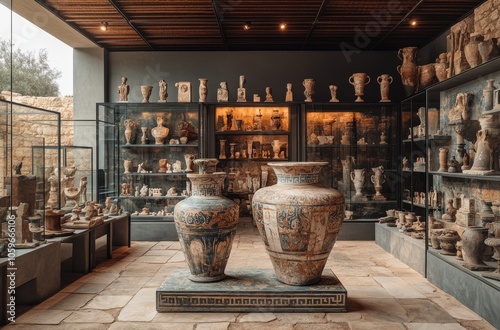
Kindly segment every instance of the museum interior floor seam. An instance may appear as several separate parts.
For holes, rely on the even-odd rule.
[[[6,329],[143,329],[190,329],[194,330],[245,329],[345,329],[357,330],[366,329],[442,329],[495,329],[490,324],[452,297],[430,283],[419,274],[382,249],[372,241],[337,241],[325,268],[334,272],[348,291],[348,313],[158,313],[155,304],[156,291],[171,271],[179,268],[188,269],[179,242],[162,241],[158,242],[132,242],[131,248],[123,247],[113,250],[113,259],[106,259],[105,249],[101,249],[103,259],[92,272],[77,279],[43,302],[30,308],[16,319],[16,323],[7,324]],[[248,218],[242,218],[239,224],[227,270],[262,268],[273,268],[256,229]]]

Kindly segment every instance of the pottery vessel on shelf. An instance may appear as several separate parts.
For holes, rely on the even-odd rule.
[[[488,61],[492,58],[498,55],[498,51],[497,40],[496,38],[492,38],[488,40],[480,41],[478,44],[478,51],[481,58],[481,62],[483,63]]]
[[[438,171],[441,172],[447,172],[448,170],[448,165],[447,167],[448,161],[448,155],[449,149],[447,148],[440,148],[439,151],[439,167]]]
[[[146,85],[142,85],[144,86],[141,86],[141,92],[143,96],[143,98],[142,102],[145,103],[149,103],[149,100],[152,92],[153,86]]]
[[[364,89],[365,85],[369,84],[370,80],[370,77],[365,73],[355,73],[351,75],[349,79],[349,83],[354,86],[355,94],[356,98],[355,102],[363,102],[365,101],[361,98],[364,94]]]
[[[137,123],[130,119],[126,119],[124,120],[125,132],[126,144],[128,144],[132,143],[134,133],[137,126]]]
[[[363,196],[362,191],[365,181],[365,172],[367,172],[363,169],[355,169],[351,171],[350,176],[350,177],[354,184],[355,192],[355,196],[357,197],[361,197]]]
[[[378,77],[377,78],[377,82],[378,82],[380,86],[381,100],[378,102],[392,102],[389,98],[389,92],[391,83],[392,85],[393,79],[389,74],[383,74]]]
[[[467,43],[464,47],[464,51],[465,57],[471,69],[482,63],[482,61],[481,56],[479,52],[479,44],[481,37],[479,36],[471,36],[470,39],[469,43]]]
[[[482,103],[483,103],[484,110],[489,110],[493,109],[493,93],[496,88],[495,89],[494,83],[495,79],[489,79],[485,81],[487,82],[487,84],[483,89],[483,99]]]
[[[474,271],[479,271],[492,270],[492,268],[487,265],[483,262],[483,258],[486,248],[485,241],[488,237],[488,228],[479,226],[470,226],[465,229],[462,235],[462,239],[463,243],[462,251],[464,262],[462,265],[467,268]]]
[[[440,243],[440,246],[442,250],[441,254],[446,255],[456,255],[456,243],[460,238],[458,234],[455,230],[447,229],[446,228],[438,238]]]
[[[405,47],[398,50],[398,57],[403,61],[402,64],[397,66],[397,72],[401,75],[402,81],[406,96],[412,95],[416,90],[418,86],[418,67],[416,63],[417,62],[418,48],[416,47]]]
[[[500,222],[494,222],[492,227],[493,231],[493,237],[490,237],[485,240],[485,244],[489,247],[494,248],[495,252],[492,258],[498,262],[498,268],[493,272],[487,272],[482,274],[482,276],[496,280],[500,281]]]
[[[208,79],[204,78],[199,78],[200,85],[199,86],[199,102],[206,102],[207,100],[207,96],[208,90],[207,85]]]
[[[305,102],[313,102],[312,97],[314,94],[314,89],[315,83],[314,79],[304,79],[302,83],[305,89],[304,92],[305,98],[306,96]]]
[[[252,208],[253,216],[272,262],[277,279],[284,283],[292,285],[307,285],[317,283],[320,279],[327,260],[336,240],[344,218],[345,204],[344,198],[341,193],[334,189],[325,187],[319,184],[319,174],[322,167],[327,166],[327,162],[301,162],[277,163],[267,164],[273,168],[277,176],[277,184],[257,190],[252,200]]]
[[[435,63],[432,63],[420,66],[419,67],[418,71],[419,75],[419,85],[417,89],[422,90],[426,88],[435,82],[436,76],[436,70]]]
[[[431,229],[430,232],[430,243],[433,249],[441,249],[439,239],[439,237],[442,233],[444,229]]]
[[[447,53],[441,53],[436,61],[435,68],[436,77],[438,81],[442,81],[446,79],[447,77],[447,70],[448,66],[447,57]]]
[[[174,209],[174,219],[180,243],[189,266],[191,274],[189,279],[195,282],[212,282],[221,280],[226,277],[224,272],[230,253],[239,217],[239,206],[231,200],[221,195],[221,187],[226,176],[226,172],[207,173],[207,168],[214,168],[217,161],[216,159],[198,159],[194,161],[199,168],[199,174],[190,173],[186,175],[192,183],[191,196],[177,203]]]

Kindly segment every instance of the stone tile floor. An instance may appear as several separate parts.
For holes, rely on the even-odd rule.
[[[156,290],[173,268],[187,268],[179,242],[157,242],[132,242],[132,248],[122,247],[115,250],[112,259],[103,259],[91,273],[80,277],[52,297],[28,310],[16,319],[16,323],[7,325],[5,329],[90,329],[94,330],[115,329],[224,330],[228,329],[319,330],[327,329],[374,330],[416,330],[495,329],[490,324],[452,297],[434,286],[419,274],[405,265],[371,241],[337,241],[326,267],[336,274],[348,292],[348,313],[157,313],[155,304]],[[241,219],[227,269],[253,268],[273,268],[256,229],[249,219]]]

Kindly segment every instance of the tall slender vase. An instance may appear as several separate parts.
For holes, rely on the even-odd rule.
[[[328,162],[301,162],[277,163],[267,164],[273,168],[277,176],[277,184],[257,190],[252,200],[252,208],[253,216],[272,262],[277,279],[285,284],[296,285],[307,285],[317,283],[320,279],[327,260],[336,240],[344,218],[345,203],[343,195],[335,189],[325,187],[319,184],[319,173],[322,167],[326,166]]]
[[[378,102],[392,102],[389,98],[389,92],[391,83],[392,85],[393,79],[389,74],[383,74],[377,78],[377,82],[378,82],[380,86],[381,100]]]
[[[494,85],[494,79],[489,79],[485,81],[487,81],[487,85],[484,87],[483,92],[483,104],[484,110],[489,110],[493,109],[493,91],[496,89]]]
[[[440,148],[439,151],[439,167],[438,171],[441,172],[447,172],[448,170],[447,163],[448,165],[448,155],[449,149],[447,148]]]
[[[210,168],[215,168],[216,159],[195,159],[195,163],[199,168],[199,174],[190,173],[186,175],[192,183],[192,196],[175,204],[174,212],[174,221],[179,236],[179,240],[191,272],[190,280],[196,282],[213,282],[222,280],[226,277],[224,273],[231,250],[239,217],[239,205],[221,195],[221,187],[226,176],[225,172],[208,173]]]
[[[199,86],[199,102],[206,102],[207,100],[207,96],[208,90],[207,85],[208,79],[204,78],[199,78],[200,85]]]

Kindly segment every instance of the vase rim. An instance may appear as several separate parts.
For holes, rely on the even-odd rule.
[[[267,165],[274,167],[284,167],[297,166],[295,167],[301,166],[305,166],[309,167],[316,166],[324,166],[328,165],[328,162],[269,162]]]

